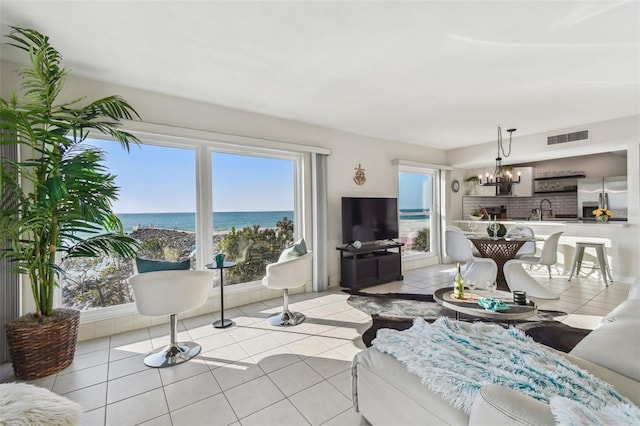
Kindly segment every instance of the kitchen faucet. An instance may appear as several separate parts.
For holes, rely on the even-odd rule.
[[[541,200],[538,211],[539,216],[539,220],[542,221],[544,212],[545,211],[549,212],[549,216],[551,216],[553,215],[552,208],[552,204],[550,200],[548,199],[545,199]],[[543,210],[542,206],[545,201],[549,204],[549,208],[547,209]]]

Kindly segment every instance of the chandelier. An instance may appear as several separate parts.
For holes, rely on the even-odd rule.
[[[520,183],[520,172],[518,172],[517,180],[514,180],[512,171],[510,167],[502,165],[502,156],[507,158],[511,155],[512,133],[516,131],[516,128],[508,129],[509,137],[509,142],[508,149],[506,152],[503,145],[502,130],[499,125],[497,129],[498,134],[497,145],[497,153],[495,170],[493,174],[486,173],[485,178],[485,182],[482,183],[483,186],[496,186],[496,195],[511,194],[511,186],[514,184]]]

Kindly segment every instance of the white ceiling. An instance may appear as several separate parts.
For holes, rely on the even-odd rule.
[[[91,78],[376,137],[446,149],[494,141],[497,126],[518,128],[516,136],[572,127],[603,120],[640,114],[640,3],[636,1],[433,1],[411,2],[387,1],[262,2],[182,1],[0,1],[1,33],[7,34],[9,25],[33,28],[49,35],[73,73]],[[2,46],[1,57],[16,61],[21,57],[15,50]]]

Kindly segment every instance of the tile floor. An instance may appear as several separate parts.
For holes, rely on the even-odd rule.
[[[306,313],[307,321],[295,327],[275,329],[264,321],[269,314],[277,312],[282,302],[280,298],[227,310],[224,317],[234,319],[236,325],[223,330],[213,328],[211,324],[218,317],[214,314],[179,321],[179,339],[197,341],[204,348],[197,358],[173,368],[155,369],[144,367],[143,359],[146,353],[167,343],[168,324],[79,343],[73,364],[60,373],[31,382],[77,401],[84,407],[83,424],[88,425],[359,425],[366,424],[352,407],[350,366],[352,357],[363,348],[359,335],[370,326],[369,317],[346,303],[347,295],[336,289],[327,292],[300,294],[291,297],[291,309]],[[542,269],[535,278],[561,296],[558,301],[538,301],[542,309],[562,310],[570,314],[563,320],[573,326],[594,328],[601,317],[626,298],[629,284],[614,283],[607,288],[597,277],[575,279],[570,284],[564,276],[547,277]],[[451,264],[406,271],[404,281],[372,287],[366,291],[428,293],[450,283]],[[4,381],[12,381],[9,363],[0,367]]]

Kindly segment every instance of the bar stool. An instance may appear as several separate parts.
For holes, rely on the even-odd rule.
[[[576,249],[571,273],[568,280],[570,282],[576,270],[576,276],[579,275],[585,248],[591,248],[595,249],[600,267],[600,272],[606,286],[608,287],[607,276],[608,275],[610,281],[613,282],[613,280],[609,266],[604,243],[582,242],[576,242]]]

